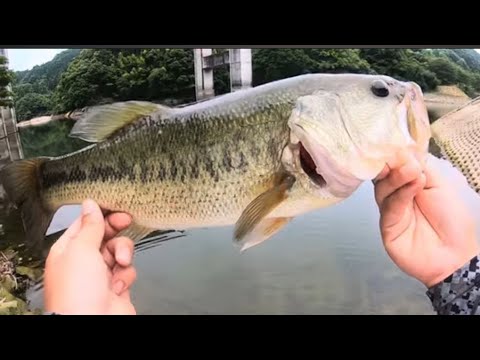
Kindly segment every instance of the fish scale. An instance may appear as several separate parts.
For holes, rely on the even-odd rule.
[[[104,208],[113,211],[126,211],[133,214],[139,224],[152,227],[163,226],[185,226],[190,223],[202,222],[213,223],[220,221],[225,217],[237,216],[250,200],[253,193],[261,191],[268,186],[271,177],[280,163],[281,152],[288,141],[288,131],[287,122],[289,105],[279,104],[275,112],[273,106],[267,114],[269,121],[257,123],[255,127],[241,125],[251,123],[258,114],[252,113],[248,118],[231,108],[237,115],[228,122],[222,117],[215,117],[195,123],[190,123],[192,117],[175,117],[171,123],[162,127],[162,132],[151,131],[150,126],[139,127],[105,143],[100,147],[94,147],[72,157],[46,162],[41,173],[47,178],[64,179],[64,183],[56,180],[51,186],[46,182],[44,189],[45,202],[53,207],[70,203],[78,203],[91,196]],[[79,167],[87,174],[87,183],[76,175]],[[243,196],[237,196],[235,201],[227,200],[232,192]],[[78,182],[83,183],[83,191],[79,191]],[[136,194],[127,198],[131,201],[125,201],[125,194]],[[208,202],[200,201],[208,194]],[[169,204],[169,209],[166,213],[164,204]]]

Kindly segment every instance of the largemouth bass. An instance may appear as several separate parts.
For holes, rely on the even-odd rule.
[[[272,237],[295,217],[310,211],[335,204],[349,197],[364,181],[374,179],[385,165],[395,161],[400,149],[409,149],[421,158],[427,155],[430,132],[427,112],[420,87],[414,83],[398,81],[388,76],[349,74],[309,74],[278,81],[225,95],[200,103],[180,108],[171,108],[148,102],[128,101],[93,107],[85,112],[72,129],[71,136],[95,143],[80,151],[57,158],[35,158],[12,163],[1,171],[0,178],[9,197],[21,210],[28,238],[35,242],[42,240],[55,212],[63,205],[80,203],[87,198],[95,200],[104,211],[130,213],[134,222],[123,234],[136,241],[156,230],[180,230],[198,227],[235,225],[233,240],[244,250]]]

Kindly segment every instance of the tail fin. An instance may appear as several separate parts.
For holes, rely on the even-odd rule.
[[[4,167],[0,172],[0,181],[4,188],[8,198],[21,212],[22,218],[26,233],[26,242],[36,247],[41,245],[45,237],[46,232],[55,212],[47,208],[44,203],[41,196],[41,165],[47,161],[47,158],[35,158],[37,159],[20,160],[12,163]]]

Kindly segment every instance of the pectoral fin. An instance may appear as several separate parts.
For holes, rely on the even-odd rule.
[[[139,225],[133,222],[129,227],[123,230],[117,235],[118,237],[123,236],[124,236],[130,239],[135,243],[141,240],[147,236],[151,233],[155,231],[155,229],[148,228],[141,225]]]
[[[291,218],[269,218],[263,220],[257,225],[253,231],[249,233],[246,237],[241,240],[240,244],[241,246],[240,251],[242,252],[254,246],[258,245],[264,241],[270,238],[279,231],[293,219]]]
[[[240,217],[236,224],[234,235],[234,241],[237,243],[243,243],[248,235],[253,232],[260,231],[262,227],[269,224],[261,224],[266,217],[271,212],[288,197],[288,191],[294,183],[296,178],[291,175],[287,174],[280,177],[278,182],[274,187],[260,195],[249,204]],[[255,228],[260,225],[263,225],[258,229]]]

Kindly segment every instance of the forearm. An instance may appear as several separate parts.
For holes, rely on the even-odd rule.
[[[461,268],[456,271],[450,276],[428,290],[427,295],[432,302],[434,310],[440,315],[480,315],[480,255],[473,258]]]

